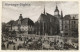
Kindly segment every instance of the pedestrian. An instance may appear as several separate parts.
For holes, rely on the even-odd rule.
[[[19,49],[19,44],[17,47],[18,51]]]
[[[20,38],[20,41],[22,41],[22,38]]]
[[[2,49],[5,49],[5,44],[3,42],[2,47]]]
[[[9,47],[9,43],[7,43],[7,49]]]
[[[17,38],[14,40],[17,41]]]
[[[13,50],[15,50],[15,44],[13,47]]]

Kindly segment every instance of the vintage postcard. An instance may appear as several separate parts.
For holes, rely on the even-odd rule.
[[[79,40],[78,27],[79,21],[78,23],[79,17],[79,2],[77,1],[2,1],[2,16],[1,21],[2,19],[1,23],[2,27],[0,28],[2,28],[1,39],[1,50],[79,50]]]

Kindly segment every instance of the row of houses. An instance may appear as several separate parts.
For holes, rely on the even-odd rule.
[[[78,14],[73,14],[65,15],[63,18],[63,14],[62,10],[60,14],[59,15],[60,10],[59,12],[57,5],[56,8],[54,11],[54,15],[48,14],[50,13],[45,12],[45,8],[44,7],[44,12],[42,13],[41,14],[38,20],[34,23],[31,19],[27,18],[23,18],[22,14],[20,14],[19,19],[15,21],[12,21],[8,22],[6,26],[9,27],[11,28],[8,30],[13,31],[17,31],[15,32],[22,31],[28,33],[26,34],[31,34],[44,35],[57,35],[62,34],[66,36],[77,36],[78,34]]]

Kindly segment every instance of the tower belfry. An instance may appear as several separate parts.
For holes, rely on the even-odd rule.
[[[59,12],[57,4],[54,12],[55,17],[56,16],[59,16]]]

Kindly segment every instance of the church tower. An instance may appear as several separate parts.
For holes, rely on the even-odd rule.
[[[59,15],[59,11],[57,6],[56,4],[56,8],[54,12],[54,15],[57,16]]]
[[[18,30],[21,31],[21,26],[22,20],[23,18],[21,13],[18,20]]]
[[[23,19],[22,14],[20,14],[19,19],[20,20],[22,20]]]
[[[21,25],[23,17],[22,18],[22,14],[20,14],[18,24]]]

